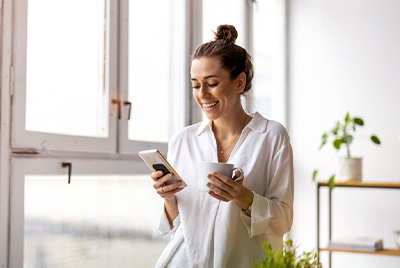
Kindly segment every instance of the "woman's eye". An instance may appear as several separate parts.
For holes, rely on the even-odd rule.
[[[214,84],[209,84],[209,87],[215,87],[219,84],[217,83],[212,83]]]
[[[192,85],[192,86],[193,89],[197,89],[201,87],[198,85]]]

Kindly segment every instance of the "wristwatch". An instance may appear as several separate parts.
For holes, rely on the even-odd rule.
[[[247,216],[251,217],[252,205],[251,205],[246,209],[242,209],[242,210]]]

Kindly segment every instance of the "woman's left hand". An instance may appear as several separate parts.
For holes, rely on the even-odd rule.
[[[235,170],[235,178],[230,178],[218,172],[214,172],[213,174],[209,174],[208,177],[214,184],[210,183],[211,182],[207,183],[207,187],[210,188],[209,194],[215,198],[219,200],[227,202],[234,199],[239,196],[240,191],[242,186],[243,180],[237,182],[234,180],[240,176],[240,171]]]
[[[215,184],[207,183],[207,187],[210,188],[209,195],[217,199],[225,202],[232,201],[236,202],[238,205],[244,209],[247,209],[251,204],[253,200],[253,192],[246,188],[243,184],[243,179],[237,182],[234,180],[240,176],[240,171],[236,170],[234,178],[230,178],[218,172],[214,172],[213,174],[209,174],[208,178]]]

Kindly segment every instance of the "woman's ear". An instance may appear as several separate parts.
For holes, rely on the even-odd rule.
[[[239,74],[237,78],[237,91],[240,95],[244,90],[246,85],[246,74],[243,72]]]

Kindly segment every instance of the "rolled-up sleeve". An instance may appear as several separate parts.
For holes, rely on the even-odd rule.
[[[165,205],[163,205],[161,213],[159,222],[158,229],[160,233],[165,235],[169,234],[173,235],[180,224],[180,215],[178,214],[174,220],[173,223],[172,229],[171,229],[167,216],[165,209]],[[169,163],[173,166],[175,165],[174,159],[176,159],[177,150],[176,149],[180,147],[176,144],[177,140],[176,139],[176,135],[174,135],[170,140],[168,146],[168,152],[167,159]]]
[[[171,228],[168,220],[167,215],[164,208],[162,213],[161,214],[158,227],[159,232],[164,235],[171,234],[175,233],[176,230],[180,224],[180,215],[178,214],[174,220],[173,223],[172,230]]]
[[[294,179],[293,164],[293,153],[289,143],[285,145],[274,155],[270,171],[271,178],[265,189],[265,196],[258,194],[254,192],[254,197],[252,205],[252,212],[250,217],[244,213],[240,214],[241,219],[248,232],[249,238],[262,234],[272,234],[276,236],[282,236],[290,230],[293,220]]]

